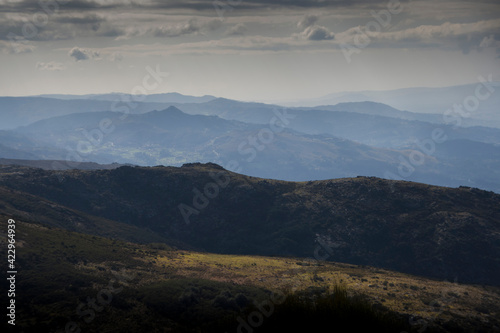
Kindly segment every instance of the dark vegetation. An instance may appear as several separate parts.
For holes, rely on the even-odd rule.
[[[280,302],[269,306],[272,294],[269,290],[250,286],[199,279],[182,278],[171,273],[154,270],[142,259],[157,252],[150,246],[139,245],[51,228],[47,228],[27,223],[17,222],[18,266],[19,271],[16,300],[17,307],[16,332],[62,332],[67,325],[76,325],[84,332],[212,332],[237,331],[242,322],[261,310],[263,319],[258,326],[251,322],[259,332],[274,332],[295,327],[303,329],[321,329],[327,322],[336,327],[365,328],[375,332],[400,332],[410,328],[406,318],[384,309],[377,309],[359,297],[349,297],[344,287],[336,286],[332,295],[327,294],[325,289],[313,289],[298,293],[287,292]],[[5,230],[7,217],[1,216],[1,227]],[[95,301],[95,308],[88,306],[89,299]],[[2,289],[7,290],[6,280],[2,280]]]
[[[13,166],[1,168],[0,189],[4,194],[0,201],[5,212],[13,216],[28,217],[33,221],[77,231],[135,241],[166,242],[181,248],[221,253],[310,257],[319,244],[330,250],[327,260],[374,266],[451,281],[497,285],[500,274],[500,210],[500,194],[465,187],[454,189],[400,181],[392,181],[366,177],[301,183],[277,181],[248,177],[228,172],[214,164],[190,164],[181,168],[163,167],[146,168],[124,167],[112,170],[84,171],[46,171]],[[213,177],[219,177],[220,186],[216,195],[197,201],[205,204],[196,207],[192,199],[209,184],[218,182]],[[189,215],[187,224],[179,208],[181,203],[196,211]]]

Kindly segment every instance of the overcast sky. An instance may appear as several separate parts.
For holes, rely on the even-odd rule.
[[[54,1],[0,0],[0,95],[14,96],[53,93],[78,94],[116,92],[138,92],[146,86],[148,93],[177,92],[192,95],[214,95],[233,99],[267,101],[317,97],[338,91],[380,90],[410,87],[435,87],[477,82],[477,77],[492,74],[495,80],[500,80],[500,0],[457,1],[415,0],[411,1],[325,0],[165,0],[100,0]],[[147,68],[162,71],[157,85]]]

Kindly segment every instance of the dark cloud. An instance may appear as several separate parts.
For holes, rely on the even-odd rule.
[[[74,58],[76,61],[80,61],[89,59],[89,57],[85,51],[84,53],[84,50],[77,48],[79,47],[74,47],[74,48],[70,50],[68,54],[69,56]]]
[[[359,4],[370,4],[387,3],[388,0],[272,0],[268,1],[262,0],[243,0],[241,1],[233,1],[233,4],[226,1],[220,1],[224,4],[239,9],[259,9],[271,7],[290,7],[313,8],[336,7],[340,7],[351,6]],[[169,9],[180,8],[199,10],[214,10],[214,0],[190,0],[184,1],[178,0],[172,1],[152,0],[151,5],[156,7]]]
[[[14,35],[17,39],[29,41],[41,41],[66,40],[78,37],[90,37],[94,36],[113,37],[123,36],[126,33],[120,28],[115,26],[102,16],[95,13],[73,13],[67,12],[52,15],[48,15],[44,13],[37,13],[32,15],[24,13],[19,13],[24,17],[18,16],[15,20],[9,19],[8,15],[0,15],[0,40],[12,40]]]
[[[58,15],[59,16],[54,17],[54,21],[58,23],[67,24],[80,25],[101,26],[99,25],[106,21],[105,19],[95,14],[88,14],[83,16],[67,15],[62,16]]]
[[[36,1],[30,0],[11,2],[7,1],[2,5],[1,12],[12,12],[28,14],[33,14],[39,12],[45,13],[49,15],[54,15],[65,11],[82,10],[92,10],[101,8],[105,8],[108,6],[103,6],[94,1],[76,0],[65,1],[49,0]]]
[[[22,34],[21,29],[22,24],[16,24],[13,22],[6,22],[2,20],[1,24],[0,25],[0,40],[9,40],[15,39],[14,35],[19,37],[16,39],[23,38]],[[9,39],[9,35],[11,36]]]
[[[185,9],[199,11],[214,11],[214,0],[142,0],[118,1],[96,0],[77,0],[63,1],[60,3],[55,0],[40,1],[24,0],[25,1],[9,2],[7,1],[2,5],[1,12],[14,12],[33,13],[46,10],[60,12],[74,11],[113,10],[117,8],[131,10],[135,8],[160,9],[172,10],[173,9]],[[225,5],[243,10],[246,9],[260,9],[272,7],[288,7],[311,8],[340,7],[354,6],[360,4],[376,4],[387,3],[388,0],[272,0],[268,1],[262,0],[246,0],[229,2],[221,0]],[[51,4],[44,6],[41,3]]]
[[[307,14],[297,23],[297,27],[303,29],[303,32],[299,34],[303,38],[314,41],[330,40],[334,40],[334,34],[327,29],[326,27],[322,26],[316,24],[319,19],[319,15]]]

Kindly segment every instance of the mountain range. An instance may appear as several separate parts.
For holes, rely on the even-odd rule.
[[[387,112],[397,113],[388,107],[368,103],[352,104],[344,111],[305,109],[289,109],[258,103],[247,103],[222,99],[214,99],[208,102],[177,104],[161,111],[130,113],[102,111],[75,113],[43,119],[15,129],[0,131],[2,157],[12,159],[44,159],[73,161],[66,164],[76,165],[80,162],[114,163],[144,165],[180,165],[191,162],[215,162],[232,170],[259,177],[297,181],[350,177],[360,175],[409,180],[444,186],[471,186],[500,192],[499,162],[500,148],[500,129],[485,127],[462,127],[389,117]],[[440,134],[437,139],[433,137],[437,130]],[[144,107],[153,107],[145,102]],[[373,109],[375,114],[368,114]]]

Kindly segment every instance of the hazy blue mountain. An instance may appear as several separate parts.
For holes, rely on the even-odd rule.
[[[15,149],[7,146],[3,144],[0,144],[0,156],[13,159],[39,159],[42,157],[37,155],[21,149]]]
[[[124,112],[132,114],[146,113],[155,110],[160,110],[166,108],[170,104],[181,103],[204,103],[212,100],[216,97],[210,96],[197,97],[182,95],[177,93],[159,94],[148,95],[144,100],[134,100],[131,95],[127,94],[110,93],[112,94],[94,95],[47,95],[24,97],[0,97],[0,130],[5,129],[13,129],[20,126],[24,126],[37,121],[54,117],[75,113],[93,112],[102,111],[111,111]]]
[[[271,132],[269,128],[258,125],[226,120],[213,116],[188,115],[173,106],[163,111],[155,111],[140,115],[129,115],[125,117],[120,113],[107,112],[75,114],[43,120],[17,130],[16,133],[53,150],[63,150],[69,147],[84,160],[106,163],[118,162],[145,165],[180,165],[187,162],[212,161],[227,165],[236,163],[237,167],[247,174],[264,177],[299,180],[318,179],[366,174],[383,176],[384,171],[397,166],[399,153],[391,150],[374,148],[347,140],[324,135],[312,136],[288,130],[278,133]],[[96,134],[102,119],[108,119],[114,129],[108,133]],[[258,137],[262,130],[266,133],[262,140]],[[252,144],[250,138],[255,138],[256,144]]]
[[[272,119],[274,110],[282,110],[283,108],[276,105],[252,102],[244,102],[222,98],[218,98],[205,103],[195,103],[173,104],[187,114],[214,115],[227,120],[236,120],[249,123],[264,124],[268,123]]]
[[[308,134],[326,134],[344,138],[373,146],[387,148],[400,148],[416,141],[421,141],[429,139],[433,130],[438,127],[444,129],[449,139],[464,139],[488,143],[500,143],[500,129],[484,127],[455,127],[451,125],[436,124],[426,121],[412,119],[426,119],[439,122],[439,115],[422,115],[397,110],[387,105],[368,102],[342,104],[333,106],[321,107],[321,109],[311,108],[284,108],[274,105],[242,102],[220,98],[207,103],[176,105],[185,113],[192,114],[215,115],[225,119],[265,125],[271,121],[277,112],[281,113],[285,112],[295,117],[287,124],[288,128]]]
[[[298,117],[287,125],[288,128],[308,134],[327,134],[379,147],[392,148],[398,148],[417,140],[426,140],[436,125],[429,122],[439,122],[439,115],[421,115],[397,110],[387,105],[363,102],[330,106],[323,106],[326,110],[302,108],[286,109],[286,112],[291,113]],[[270,120],[278,113],[283,113],[285,109],[279,106],[260,103],[242,102],[220,98],[201,103],[138,103],[125,101],[66,100],[30,97],[0,97],[0,116],[2,120],[0,129],[10,129],[20,126],[24,126],[39,120],[75,113],[106,111],[120,111],[132,114],[140,114],[152,111],[165,109],[168,105],[175,105],[185,113],[201,115],[214,115],[229,120],[236,120],[249,123],[268,125]],[[464,139],[490,143],[499,143],[500,139],[499,131],[488,128],[449,128],[447,131],[452,139]]]
[[[20,126],[24,126],[37,121],[54,117],[76,113],[106,111],[118,111],[132,113],[130,114],[148,112],[157,109],[164,109],[164,103],[136,103],[124,102],[102,101],[72,99],[68,100],[38,97],[0,97],[0,130],[5,129],[13,129]]]
[[[321,98],[297,101],[283,104],[290,106],[307,106],[334,105],[340,103],[369,101],[387,104],[397,109],[420,113],[442,114],[456,104],[463,104],[470,96],[475,97],[477,86],[482,84],[478,83],[448,87],[436,88],[407,88],[394,90],[382,91],[342,92],[328,95]],[[469,116],[463,119],[464,125],[483,125],[500,127],[500,115],[498,109],[498,105],[500,105],[500,82],[490,82],[480,89],[480,94],[486,96],[491,90],[491,95],[484,99],[480,100],[477,109],[471,112]]]
[[[42,95],[39,97],[43,97],[67,100],[80,99],[102,101],[118,101],[139,99],[143,102],[150,103],[202,103],[210,101],[217,97],[206,95],[198,97],[179,94],[180,93],[170,92],[172,93],[149,94],[143,98],[134,96],[130,94],[120,93],[98,94],[76,95],[50,94]]]
[[[18,133],[10,131],[0,131],[0,157],[10,159],[20,159],[41,160],[55,158],[64,158],[65,150],[49,146],[45,146],[37,141]]]
[[[179,165],[189,162],[216,162],[222,165],[234,164],[245,173],[255,176],[291,180],[307,180],[366,175],[384,177],[390,175],[432,184],[450,186],[469,185],[500,192],[500,159],[496,157],[500,140],[500,129],[486,127],[457,127],[409,119],[423,117],[437,117],[429,114],[421,115],[397,110],[387,105],[369,102],[351,103],[320,107],[328,110],[313,108],[283,108],[275,105],[243,102],[219,98],[201,103],[172,103],[177,106],[166,109],[164,103],[135,103],[133,109],[127,109],[128,114],[108,111],[115,106],[125,107],[131,102],[121,102],[86,100],[69,100],[25,97],[19,98],[1,98],[3,124],[32,124],[11,132],[0,132],[0,157],[14,159],[41,159],[97,162],[107,164],[116,162],[143,165]],[[411,154],[419,154],[436,129],[440,129],[446,137],[444,143],[433,143],[433,151],[425,154],[425,163],[416,167],[407,165]],[[285,116],[285,131],[278,133],[270,131],[272,121]],[[103,119],[107,119],[114,130],[104,133],[100,128]],[[268,144],[255,141],[259,133]],[[156,105],[160,111],[150,112]]]
[[[24,159],[12,159],[0,158],[0,165],[4,165],[25,166],[34,168],[38,168],[46,170],[66,170],[70,169],[87,170],[93,170],[112,169],[124,166],[123,164],[113,163],[115,164],[100,164],[92,162],[83,162],[76,165],[71,165],[67,163],[63,160],[46,160]]]
[[[408,120],[415,120],[433,123],[444,123],[442,114],[424,114],[399,110],[392,107],[386,104],[367,101],[362,102],[357,102],[339,103],[335,105],[323,105],[315,107],[312,109],[322,110],[354,112],[364,114],[381,116],[394,118]]]
[[[457,181],[465,185],[479,188],[490,189],[499,192],[500,188],[500,145],[489,144],[470,140],[458,139],[452,139],[436,145],[431,157],[437,159],[440,163],[440,173],[449,175]],[[406,148],[421,152],[422,146],[412,145]],[[429,183],[437,184],[436,181],[438,177],[435,176],[433,182],[428,178]],[[418,169],[420,166],[413,166]]]
[[[349,139],[373,146],[391,148],[401,148],[410,143],[424,141],[430,139],[434,130],[441,129],[446,135],[448,139],[464,139],[495,144],[500,143],[500,129],[484,127],[456,127],[448,125],[433,124],[421,121],[398,119],[389,117],[375,116],[357,113],[332,111],[316,111],[296,112],[297,116],[289,127],[305,133],[314,134],[325,133]]]
[[[258,177],[299,181],[357,176],[357,175],[400,178],[437,185],[450,186],[469,185],[500,192],[500,171],[498,153],[499,145],[464,139],[452,129],[442,128],[447,140],[437,143],[429,143],[431,133],[436,127],[431,124],[356,113],[312,110],[308,111],[289,111],[288,128],[273,128],[271,124],[252,124],[210,116],[185,114],[174,106],[164,110],[135,115],[126,115],[114,112],[98,112],[74,114],[43,120],[11,132],[11,147],[16,145],[25,154],[30,154],[35,157],[4,155],[8,158],[69,159],[79,161],[92,161],[105,164],[116,162],[140,165],[179,165],[190,162],[216,162],[232,170]],[[488,128],[493,133],[474,131],[483,139],[498,139],[498,130]],[[400,145],[399,150],[373,147],[382,140],[395,146]],[[107,130],[99,128],[103,122],[108,124]],[[409,140],[415,138],[424,138],[421,142]],[[354,135],[358,142],[346,138]],[[374,142],[371,146],[358,141]],[[458,131],[473,131],[472,127]],[[310,134],[299,132],[297,128]]]

